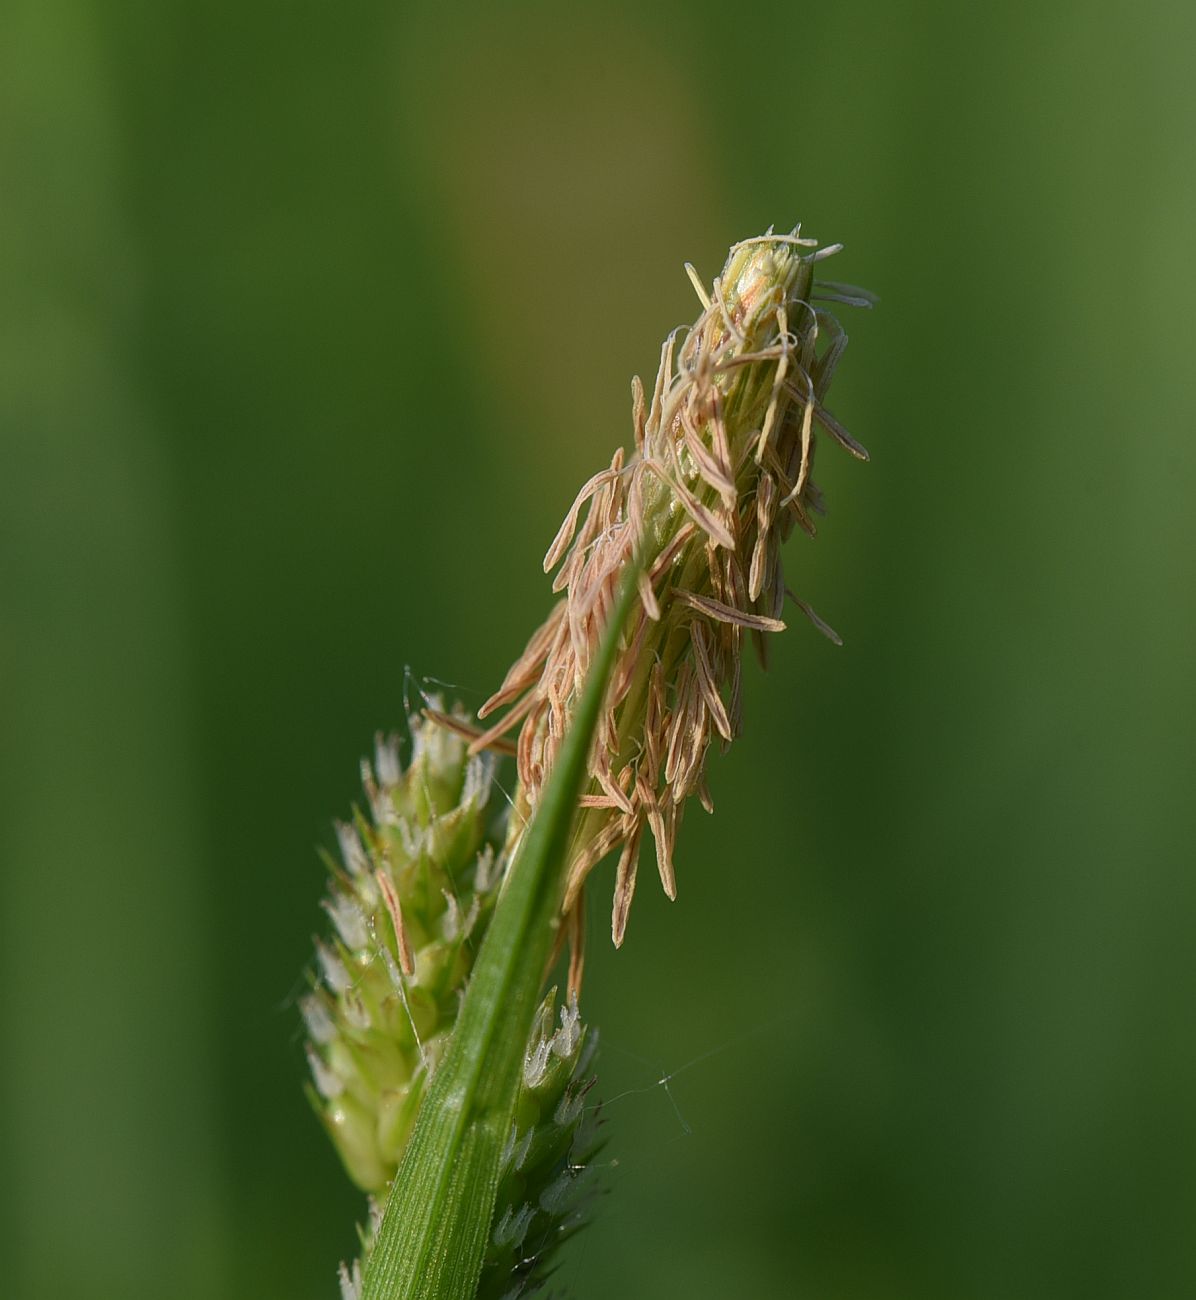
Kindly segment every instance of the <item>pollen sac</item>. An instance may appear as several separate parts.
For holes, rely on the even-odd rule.
[[[653,839],[657,869],[666,895],[675,897],[674,848],[682,813],[692,795],[711,809],[704,767],[711,742],[727,747],[741,733],[741,658],[746,638],[764,660],[768,637],[782,630],[786,599],[834,642],[838,636],[786,586],[780,547],[796,528],[812,536],[824,504],[812,474],[817,444],[823,434],[861,460],[868,454],[826,407],[826,393],[847,338],[827,304],[870,306],[866,290],[819,278],[821,264],[841,246],[821,247],[798,230],[784,235],[769,233],[736,245],[709,290],[688,267],[702,309],[693,324],[668,336],[650,395],[637,377],[632,386],[633,452],[621,449],[583,485],[544,558],[560,600],[478,714],[505,713],[472,743],[475,753],[498,744],[517,726],[519,797],[534,808],[561,744],[625,572],[640,560],[639,603],[628,622],[599,731],[564,897],[566,913],[577,907],[586,878],[601,859],[618,851],[612,918],[613,942],[623,943],[644,831]]]

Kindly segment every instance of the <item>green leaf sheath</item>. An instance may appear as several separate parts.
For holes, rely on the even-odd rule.
[[[365,1271],[363,1300],[473,1300],[493,1217],[503,1147],[511,1128],[525,1052],[539,1002],[540,987],[558,928],[564,860],[596,728],[626,618],[635,599],[637,566],[631,565],[591,668],[568,734],[509,873],[484,940],[447,1051],[430,1084],[392,1187]]]

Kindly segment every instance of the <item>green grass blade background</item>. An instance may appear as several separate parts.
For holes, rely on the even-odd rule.
[[[733,239],[789,220],[848,245],[833,274],[877,290],[880,310],[851,318],[834,410],[874,454],[865,468],[823,447],[817,466],[831,509],[816,543],[792,542],[789,583],[845,636],[841,652],[794,619],[765,676],[745,671],[746,736],[710,774],[717,816],[685,820],[673,906],[642,881],[623,951],[608,950],[600,871],[591,910],[586,1015],[602,1027],[611,1193],[560,1272],[577,1298],[812,1294],[822,1300],[1116,1300],[1196,1294],[1196,1046],[1191,1021],[1196,676],[1196,383],[1190,358],[1196,285],[1195,10],[1169,1],[958,5],[851,0],[831,6],[689,4],[309,6],[13,0],[0,15],[0,1102],[5,1291],[25,1300],[329,1297],[363,1209],[305,1103],[296,1008],[325,876],[314,850],[358,793],[357,758],[440,678],[469,706],[482,702],[550,605],[539,561],[578,485],[630,437],[628,377],[654,373],[662,335],[695,311],[682,260],[713,276]]]

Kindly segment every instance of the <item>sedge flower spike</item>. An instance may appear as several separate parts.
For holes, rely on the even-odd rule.
[[[361,764],[366,806],[336,828],[341,860],[327,859],[331,884],[324,905],[332,932],[316,942],[316,968],[300,1005],[307,1032],[306,1052],[313,1080],[307,1094],[354,1182],[373,1197],[384,1196],[408,1144],[416,1116],[455,1029],[461,1002],[510,863],[505,804],[495,782],[491,756],[468,757],[462,737],[434,723],[413,721],[411,756],[403,768],[397,737],[378,737],[373,763]],[[594,1157],[601,1144],[596,1106],[587,1103],[598,1033],[582,1024],[575,998],[557,1008],[555,989],[541,1001],[525,1050],[516,1104],[501,1157],[495,1213],[475,1300],[532,1294],[551,1269],[554,1252],[585,1222]],[[357,1300],[361,1263],[342,1268],[341,1295]],[[363,1259],[373,1250],[374,1227],[363,1233]]]
[[[836,251],[793,231],[736,244],[709,291],[687,267],[702,307],[693,325],[667,338],[650,398],[638,378],[632,384],[633,451],[621,450],[583,486],[544,558],[560,600],[474,721],[433,701],[412,728],[413,750],[405,768],[394,741],[380,741],[373,764],[362,765],[367,806],[339,829],[340,862],[329,858],[328,938],[318,941],[310,991],[302,1001],[312,1082],[308,1094],[355,1182],[380,1201],[362,1238],[363,1258],[340,1272],[342,1300],[512,1300],[544,1286],[557,1248],[584,1221],[599,1138],[588,1073],[597,1035],[580,1021],[583,888],[600,860],[618,852],[611,929],[616,946],[624,939],[644,835],[651,835],[664,892],[676,895],[675,846],[681,817],[692,796],[712,810],[704,766],[712,742],[727,746],[742,731],[741,658],[748,637],[762,658],[789,599],[832,641],[838,638],[784,583],[780,546],[797,526],[813,535],[823,502],[812,475],[817,439],[826,434],[860,459],[867,456],[826,407],[826,395],[847,338],[826,304],[871,305],[865,291],[815,277],[821,261]],[[564,1006],[545,985],[566,937],[573,952]],[[515,754],[519,785],[507,800],[488,750]]]
[[[618,849],[611,932],[616,946],[623,942],[644,832],[651,832],[662,887],[675,898],[674,847],[683,810],[691,795],[713,810],[704,774],[707,750],[715,738],[725,748],[741,732],[741,653],[747,635],[764,662],[767,636],[782,630],[786,595],[828,638],[839,639],[785,584],[779,547],[797,526],[812,536],[824,502],[811,474],[820,431],[863,460],[868,455],[825,407],[826,393],[848,338],[826,303],[869,307],[873,297],[857,287],[815,278],[820,263],[841,248],[801,237],[800,228],[787,235],[769,234],[737,244],[708,292],[687,265],[702,308],[694,324],[666,339],[650,399],[638,377],[632,384],[633,454],[617,449],[610,464],[583,485],[543,560],[560,600],[477,716],[507,710],[497,723],[472,735],[471,753],[507,748],[515,726],[520,809],[533,811],[565,735],[625,570],[640,561],[639,595],[611,681],[571,846],[563,899],[575,952],[570,985],[580,982],[581,900],[585,881],[599,861]]]

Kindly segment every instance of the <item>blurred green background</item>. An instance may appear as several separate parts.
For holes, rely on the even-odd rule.
[[[603,1035],[610,1194],[561,1274],[572,1296],[892,1298],[1182,1297],[1196,1295],[1195,739],[1196,301],[1196,8],[1187,3],[891,4],[436,5],[8,0],[0,16],[0,792],[4,1294],[24,1300],[331,1296],[361,1206],[306,1107],[294,995],[321,920],[318,846],[357,793],[357,756],[404,715],[404,673],[446,679],[475,707],[549,606],[539,559],[577,485],[629,438],[629,377],[654,373],[661,336],[695,312],[682,260],[715,274],[729,244],[774,222],[848,244],[834,273],[879,291],[881,310],[856,317],[832,405],[874,453],[867,468],[826,446],[819,464],[832,511],[817,541],[791,544],[791,581],[847,639],[839,652],[802,624],[780,639],[769,675],[750,672],[746,738],[711,773],[718,815],[686,819],[675,906],[646,883],[621,954],[603,940],[609,875],[599,885],[586,998]]]

